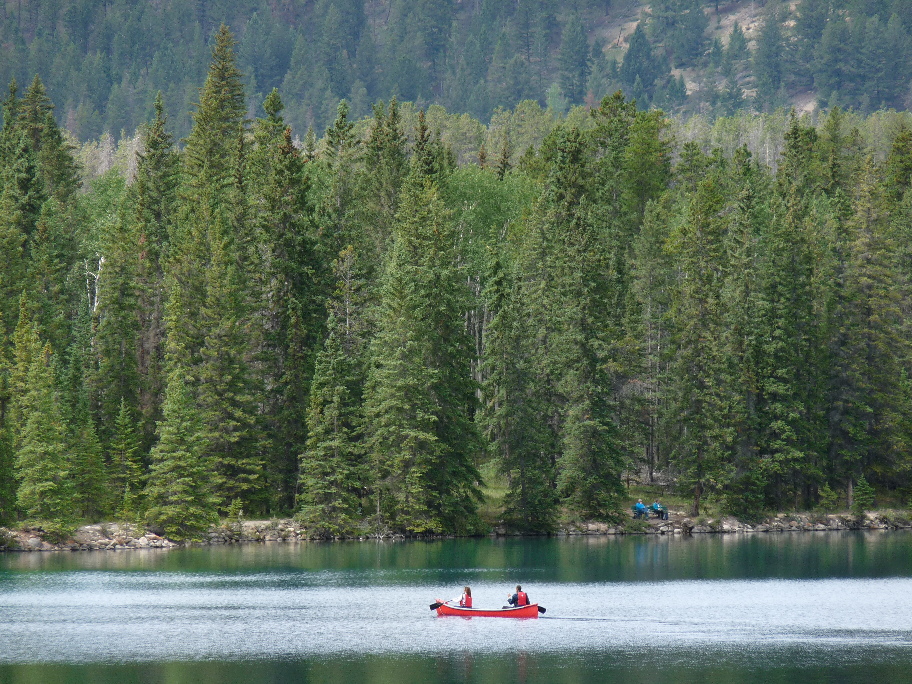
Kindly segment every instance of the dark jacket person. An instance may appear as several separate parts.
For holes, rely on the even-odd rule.
[[[518,607],[530,605],[530,600],[527,594],[523,592],[521,586],[517,585],[515,594],[508,598],[508,603],[513,606]]]

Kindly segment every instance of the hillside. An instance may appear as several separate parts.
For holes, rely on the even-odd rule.
[[[574,104],[593,103],[620,87],[642,106],[713,116],[744,110],[768,111],[787,104],[804,111],[837,105],[866,113],[884,107],[905,108],[911,77],[909,63],[912,4],[898,0],[801,0],[795,1],[641,0],[520,0],[306,0],[302,1],[208,0],[135,3],[125,0],[63,0],[53,3],[4,0],[0,20],[0,80],[27,85],[37,72],[45,83],[59,122],[81,141],[126,131],[151,118],[153,99],[160,90],[177,136],[186,136],[212,38],[220,22],[227,23],[238,38],[239,61],[253,116],[270,89],[278,87],[287,106],[286,117],[302,137],[309,125],[321,133],[333,119],[339,99],[348,99],[354,118],[369,115],[372,102],[393,96],[422,105],[434,104],[487,121],[498,107],[510,108],[528,98],[559,112]]]

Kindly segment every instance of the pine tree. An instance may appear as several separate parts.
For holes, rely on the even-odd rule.
[[[166,306],[167,354],[170,366],[183,365],[200,413],[205,426],[205,457],[218,474],[213,484],[225,507],[235,500],[263,509],[262,492],[263,465],[261,457],[262,437],[257,414],[257,393],[249,365],[252,299],[245,273],[255,241],[255,232],[246,216],[245,109],[242,76],[235,64],[234,39],[224,24],[217,33],[209,70],[184,153],[185,183],[181,190],[181,210],[169,242],[168,274],[169,298]]]
[[[622,486],[620,475],[624,463],[616,422],[616,398],[611,391],[611,379],[608,373],[615,333],[618,329],[617,313],[611,303],[616,293],[608,265],[612,255],[611,244],[600,229],[586,193],[591,171],[588,167],[591,149],[577,128],[556,130],[550,144],[551,168],[524,257],[525,300],[533,304],[530,313],[535,344],[535,371],[545,385],[546,417],[558,441],[560,453],[557,463],[557,482],[562,501],[574,515],[610,521],[619,515]]]
[[[300,480],[299,511],[312,536],[352,533],[355,524],[364,513],[361,509],[363,497],[371,480],[365,457],[362,405],[365,379],[366,358],[363,281],[359,278],[357,261],[353,249],[349,247],[340,253],[334,268],[338,286],[328,306],[327,338],[317,358],[307,417],[308,439],[300,460]]]
[[[107,458],[110,475],[110,483],[112,498],[112,509],[121,517],[132,518],[139,514],[143,507],[143,465],[141,459],[141,424],[136,419],[126,401],[122,399],[114,427],[113,436],[108,445]]]
[[[73,149],[65,140],[62,133],[53,116],[53,105],[40,78],[36,75],[18,106],[16,121],[30,141],[31,147],[44,180],[44,185],[48,193],[63,202],[70,198],[80,185],[77,166],[73,158]]]
[[[257,120],[254,130],[255,145],[251,157],[253,173],[251,184],[252,214],[256,223],[258,250],[253,260],[254,291],[258,293],[254,308],[259,367],[257,386],[270,388],[261,410],[270,436],[266,472],[271,510],[290,510],[293,505],[298,459],[306,441],[305,408],[313,373],[315,348],[324,324],[323,292],[324,267],[318,258],[309,172],[312,165],[304,160],[295,147],[281,114],[283,107],[277,92],[273,91],[263,104],[268,118]]]
[[[527,318],[521,304],[521,291],[512,275],[506,271],[497,255],[492,253],[484,298],[492,318],[485,329],[483,367],[485,379],[482,391],[484,400],[478,420],[488,439],[492,453],[498,458],[503,472],[507,475],[509,486],[503,520],[512,528],[526,532],[551,532],[556,525],[558,500],[549,444],[550,430],[538,419],[544,408],[529,351],[530,332]]]
[[[783,40],[779,19],[774,13],[769,13],[766,17],[760,31],[753,59],[753,63],[757,92],[757,100],[764,111],[772,109],[771,102],[783,83],[784,71],[783,59],[782,55],[784,51]]]
[[[216,509],[220,499],[213,492],[211,466],[204,453],[205,442],[202,438],[204,426],[190,389],[184,380],[180,368],[174,368],[169,375],[166,396],[163,408],[164,417],[158,428],[159,441],[152,450],[149,477],[144,492],[148,507],[146,518],[148,524],[161,529],[167,537],[177,540],[197,539],[207,528],[218,521]]]
[[[909,409],[903,382],[902,362],[910,357],[908,342],[902,332],[902,310],[907,306],[902,289],[895,285],[900,280],[878,173],[872,160],[868,159],[859,178],[851,217],[847,226],[848,248],[845,271],[845,284],[837,314],[840,321],[839,345],[832,374],[834,390],[831,425],[833,462],[840,476],[850,481],[865,472],[888,473],[894,468],[903,468],[902,447],[908,440],[904,416]]]
[[[364,162],[371,172],[364,177],[367,185],[366,198],[369,202],[367,221],[372,225],[373,239],[378,254],[385,253],[392,235],[393,225],[398,205],[398,198],[402,182],[407,170],[406,139],[403,129],[397,100],[393,97],[388,107],[381,101],[374,105],[372,127],[365,145]]]
[[[574,13],[567,22],[563,30],[559,58],[561,88],[564,95],[573,104],[581,103],[586,93],[585,90],[591,67],[588,59],[589,49],[584,28],[579,16]]]
[[[143,418],[143,436],[150,442],[157,421],[161,419],[161,400],[164,390],[165,339],[164,318],[165,294],[165,254],[176,208],[179,163],[172,136],[168,133],[162,95],[159,91],[154,103],[155,118],[144,132],[144,151],[137,159],[136,180],[133,187],[135,195],[135,233],[138,241],[139,259],[137,270],[137,310],[138,314],[137,369],[139,376],[138,406]]]
[[[19,481],[17,504],[29,518],[63,525],[73,517],[73,492],[70,480],[71,466],[67,457],[66,428],[56,395],[56,385],[50,346],[46,344],[42,351],[34,355],[30,364],[21,408],[24,419],[16,450],[16,476]]]
[[[413,532],[466,532],[474,529],[479,476],[473,464],[479,445],[472,417],[475,399],[469,364],[470,343],[461,318],[466,307],[461,275],[456,265],[450,226],[436,188],[414,165],[402,193],[395,240],[383,280],[377,332],[372,345],[366,402],[369,452],[379,475],[378,505],[387,522],[395,528]]]

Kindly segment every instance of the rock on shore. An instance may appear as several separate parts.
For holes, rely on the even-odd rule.
[[[756,524],[747,524],[731,517],[691,519],[682,511],[670,511],[669,520],[628,521],[616,526],[595,522],[563,525],[557,535],[596,535],[641,534],[675,535],[709,533],[779,533],[803,531],[877,530],[912,528],[912,522],[902,513],[891,511],[872,512],[859,519],[851,515],[781,514]],[[41,528],[27,527],[19,529],[0,528],[0,551],[28,551],[166,549],[189,545],[168,539],[136,525],[119,523],[99,523],[78,528],[72,538],[59,543],[52,543],[46,540]],[[300,542],[310,539],[307,529],[291,519],[278,520],[232,522],[211,529],[198,544],[209,545],[266,542]],[[495,528],[492,536],[506,536],[511,534],[502,528]],[[400,535],[386,535],[382,538],[405,538]]]

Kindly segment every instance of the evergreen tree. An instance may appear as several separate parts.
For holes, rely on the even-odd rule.
[[[401,184],[407,170],[406,139],[402,125],[398,102],[393,98],[387,106],[381,101],[374,105],[372,127],[365,145],[364,160],[371,173],[365,175],[367,208],[368,215],[366,219],[373,228],[373,240],[378,254],[385,253],[392,234]]]
[[[395,239],[383,281],[377,333],[372,345],[365,411],[369,428],[368,447],[379,477],[378,506],[386,522],[395,528],[413,532],[470,532],[475,526],[478,474],[473,463],[479,444],[472,417],[475,399],[469,364],[470,344],[462,320],[466,304],[461,275],[456,265],[450,226],[435,185],[414,166],[401,194]]]
[[[680,485],[693,496],[692,515],[699,515],[705,494],[716,491],[725,477],[724,468],[727,445],[730,441],[725,418],[725,397],[721,394],[724,354],[719,345],[722,335],[722,314],[720,302],[723,269],[724,225],[719,215],[726,199],[721,170],[715,170],[697,185],[696,192],[688,201],[687,213],[674,238],[679,275],[673,299],[674,341],[676,351],[673,362],[669,409],[673,418],[675,432],[673,458]]]
[[[757,92],[757,100],[761,107],[765,111],[772,109],[772,100],[783,84],[784,70],[783,60],[784,44],[779,19],[773,12],[765,17],[757,42],[757,46],[753,59],[753,66]]]
[[[62,133],[53,116],[53,105],[40,78],[37,74],[18,105],[16,121],[30,141],[32,150],[37,160],[37,164],[42,174],[47,193],[65,202],[79,187],[80,183],[76,164],[73,158],[72,148],[65,140]]]
[[[182,210],[169,243],[169,299],[166,307],[167,351],[171,365],[185,365],[205,429],[206,461],[217,471],[214,487],[224,506],[236,500],[243,504],[261,507],[263,466],[260,454],[262,445],[256,407],[256,395],[248,357],[252,301],[245,272],[254,238],[244,207],[246,189],[244,140],[245,110],[242,76],[235,64],[234,39],[224,24],[216,35],[210,67],[184,153],[185,184],[181,191]]]
[[[73,518],[73,493],[70,478],[71,466],[67,457],[66,428],[56,395],[56,385],[50,346],[46,344],[42,351],[34,355],[30,364],[21,408],[24,419],[16,451],[16,476],[20,483],[17,495],[18,507],[30,518],[62,525]]]
[[[348,120],[349,104],[344,99],[338,106],[336,119],[325,135],[325,153],[321,161],[322,170],[328,177],[328,186],[321,195],[316,210],[322,262],[330,264],[347,245],[352,245],[361,251],[363,237],[356,229],[357,215],[360,208],[358,163],[361,153],[360,145],[353,132],[354,125]],[[326,283],[326,292],[331,291],[332,283]]]
[[[137,269],[137,311],[138,315],[137,370],[139,377],[138,406],[142,414],[144,439],[150,441],[157,421],[161,419],[161,398],[164,392],[165,333],[164,322],[165,290],[165,255],[176,207],[179,161],[174,149],[173,137],[168,133],[162,95],[159,91],[154,103],[155,118],[144,132],[144,151],[137,159],[136,180],[133,187],[135,195],[135,236],[138,242],[139,258]]]
[[[612,519],[618,515],[623,487],[619,477],[624,464],[615,420],[616,408],[608,370],[618,320],[611,304],[615,294],[610,269],[611,245],[599,229],[586,195],[589,172],[587,166],[590,149],[578,129],[558,130],[551,141],[551,168],[524,258],[525,300],[536,303],[530,312],[536,346],[535,369],[546,386],[547,417],[558,440],[561,458],[557,459],[557,484],[561,499],[573,514],[588,518]]]
[[[272,389],[266,394],[262,408],[270,440],[266,472],[271,510],[288,510],[292,507],[299,455],[304,448],[306,431],[304,411],[313,372],[315,348],[323,325],[323,268],[317,257],[313,208],[309,195],[311,184],[307,165],[291,141],[291,132],[281,116],[283,106],[276,90],[263,103],[268,118],[257,120],[254,130],[255,145],[251,158],[253,176],[251,191],[257,233],[253,291],[259,293],[254,312],[260,370],[257,387]]]
[[[799,504],[814,465],[819,442],[815,393],[821,386],[819,371],[823,363],[819,321],[814,310],[813,258],[808,230],[808,206],[814,180],[816,132],[793,121],[786,138],[785,159],[779,173],[779,186],[769,230],[764,239],[760,281],[762,293],[758,334],[760,358],[758,411],[760,463],[757,470],[765,485],[769,507],[777,508],[790,501]]]
[[[15,462],[13,446],[13,439],[10,409],[10,379],[11,365],[7,352],[7,344],[0,344],[0,524],[6,524],[14,520],[16,508],[16,493],[17,485],[15,475]],[[2,315],[0,313],[0,330],[4,329]]]
[[[744,147],[737,151],[734,184],[733,209],[725,238],[725,270],[720,299],[723,330],[723,399],[727,404],[726,416],[732,428],[729,471],[723,497],[726,508],[735,515],[748,519],[760,516],[767,506],[759,471],[759,435],[757,411],[761,360],[757,332],[760,327],[758,315],[762,308],[760,280],[760,240],[768,233],[770,190],[762,174]]]
[[[709,22],[703,10],[702,0],[657,0],[651,4],[649,20],[650,33],[653,38],[664,43],[666,48],[676,66],[691,64],[703,53],[706,39],[704,34]]]
[[[141,458],[141,425],[133,414],[125,400],[122,399],[107,453],[107,461],[110,474],[110,483],[112,498],[112,507],[117,515],[128,518],[136,517],[142,509],[143,481],[143,466]]]
[[[574,13],[567,22],[563,30],[559,57],[561,90],[572,104],[581,103],[585,95],[585,90],[590,71],[588,42],[580,17]]]
[[[104,214],[97,219],[96,232],[100,254],[96,256],[98,268],[91,314],[94,332],[92,346],[96,359],[95,371],[91,379],[102,438],[105,442],[110,436],[122,400],[126,399],[134,406],[138,400],[140,379],[137,361],[141,317],[139,312],[137,254],[144,246],[135,232],[135,226],[126,213],[118,211],[116,205],[124,203],[125,185],[122,179],[114,175],[97,180],[93,194],[101,206],[98,211]]]
[[[726,57],[730,62],[735,63],[740,62],[748,57],[748,49],[747,40],[743,30],[737,20],[733,26],[726,49]]]
[[[831,412],[831,427],[833,463],[839,475],[850,482],[866,472],[887,473],[896,467],[906,467],[900,454],[909,437],[905,433],[909,406],[903,382],[902,362],[909,358],[908,340],[901,332],[902,309],[908,304],[903,300],[904,291],[896,286],[899,276],[877,171],[869,158],[859,178],[852,214],[847,226],[848,249],[845,271],[845,285],[837,315],[840,321],[839,342],[832,374],[834,396]]]
[[[363,496],[371,480],[365,457],[362,405],[365,377],[365,334],[363,281],[359,278],[358,267],[353,249],[349,247],[341,252],[333,268],[337,279],[337,289],[330,301],[326,341],[317,358],[307,417],[308,437],[305,451],[301,454],[299,511],[311,535],[319,536],[353,532],[355,523],[367,512],[361,509]]]
[[[74,491],[72,505],[73,512],[80,517],[94,522],[103,519],[111,510],[111,501],[101,443],[89,410],[87,392],[82,388],[82,395],[69,421],[67,441],[70,467],[69,473]]]
[[[649,98],[653,94],[656,81],[668,73],[670,67],[654,54],[653,50],[642,24],[638,24],[629,41],[629,46],[619,70],[619,78],[628,94],[632,95],[638,78],[641,82],[643,90]]]
[[[556,525],[558,500],[549,444],[550,429],[539,420],[544,408],[529,351],[530,332],[527,318],[521,304],[521,291],[512,274],[506,271],[497,255],[493,253],[484,297],[492,316],[485,330],[483,365],[485,380],[482,393],[484,401],[478,420],[486,434],[492,451],[508,478],[509,487],[503,519],[512,528],[526,532],[551,532]]]
[[[41,345],[38,330],[33,322],[28,300],[24,292],[19,300],[19,313],[17,325],[13,335],[13,357],[11,361],[8,376],[9,405],[6,411],[6,421],[10,431],[14,446],[18,448],[21,432],[28,417],[26,410],[25,398],[28,391],[29,381],[29,374],[35,359],[41,352]]]
[[[207,528],[218,521],[216,509],[220,499],[213,492],[211,466],[204,453],[205,442],[203,438],[204,425],[190,389],[185,381],[179,368],[174,368],[169,375],[163,411],[164,417],[158,428],[159,441],[152,450],[149,477],[144,492],[148,507],[146,518],[148,524],[161,529],[167,537],[177,540],[197,539]]]
[[[10,86],[10,94],[3,104],[3,127],[0,131],[0,184],[0,252],[6,256],[0,270],[0,299],[3,303],[1,311],[7,323],[15,322],[18,312],[16,306],[20,294],[32,286],[28,278],[28,259],[31,243],[34,238],[41,207],[46,198],[43,179],[37,168],[37,161],[29,139],[21,126],[17,125],[20,101],[16,97],[16,85],[14,80]],[[4,335],[9,331],[5,330],[0,331]]]

